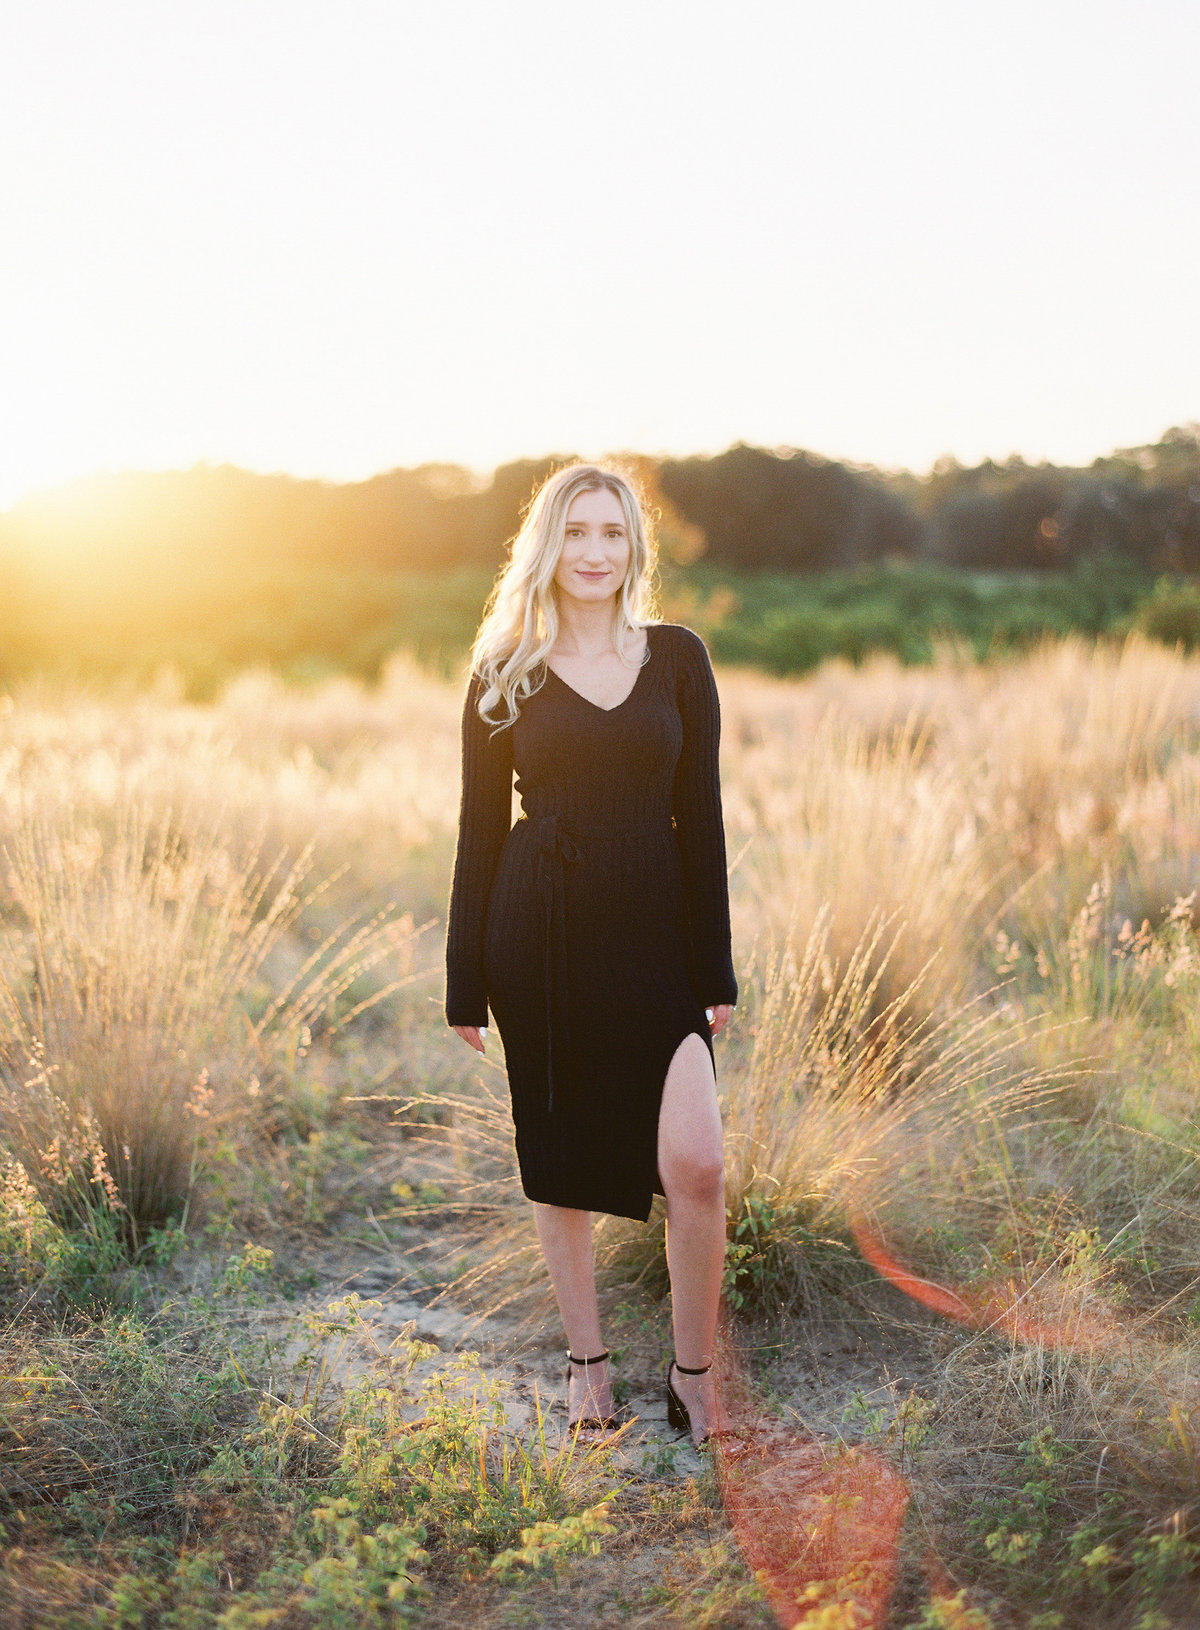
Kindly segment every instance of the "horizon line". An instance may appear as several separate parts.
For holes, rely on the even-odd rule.
[[[198,471],[228,470],[265,479],[278,479],[336,487],[364,486],[402,471],[408,473],[438,469],[459,472],[485,491],[500,470],[523,464],[644,461],[654,463],[716,459],[741,447],[783,458],[801,456],[853,470],[892,477],[909,476],[923,483],[942,470],[1023,466],[1029,469],[1088,470],[1101,461],[1141,453],[1179,439],[1200,442],[1200,418],[1167,425],[1156,440],[1115,447],[1094,455],[1089,463],[1061,463],[1046,456],[1034,459],[1015,449],[1000,459],[990,454],[971,464],[949,451],[936,456],[924,471],[900,464],[881,464],[784,442],[770,444],[738,439],[715,451],[671,452],[626,448],[597,455],[569,454],[559,451],[520,455],[483,466],[448,458],[427,458],[411,463],[393,463],[361,476],[343,476],[278,467],[266,468],[228,458],[201,456],[187,464],[98,466],[27,489],[0,509],[2,517],[31,502],[51,498],[88,483],[148,476],[190,475]]]

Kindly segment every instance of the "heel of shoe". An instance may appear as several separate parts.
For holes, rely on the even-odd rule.
[[[711,1363],[698,1369],[689,1369],[679,1365],[677,1361],[672,1360],[668,1366],[666,1386],[667,1396],[667,1412],[668,1422],[672,1429],[691,1434],[691,1420],[689,1411],[674,1389],[671,1377],[673,1369],[679,1373],[694,1376],[706,1374],[712,1367]]]

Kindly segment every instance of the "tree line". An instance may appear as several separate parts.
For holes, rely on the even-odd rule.
[[[1157,444],[1113,453],[1084,469],[1028,464],[1018,457],[967,467],[950,458],[939,461],[925,477],[850,466],[790,448],[774,452],[740,445],[714,458],[663,462],[658,469],[662,491],[677,512],[703,533],[705,560],[745,570],[826,572],[907,559],[988,571],[1060,571],[1086,559],[1118,555],[1153,572],[1200,573],[1200,423],[1169,429]]]
[[[400,644],[451,667],[467,646],[487,590],[533,490],[566,456],[510,463],[483,477],[453,465],[424,465],[345,485],[206,465],[184,472],[103,476],[27,500],[0,517],[0,679],[47,668],[104,676],[177,666],[200,695],[244,665],[264,662],[294,673],[333,667],[370,676]],[[887,647],[915,660],[946,627],[965,633],[979,650],[1063,625],[1099,632],[1118,629],[1159,581],[1200,575],[1200,423],[1169,429],[1155,445],[1118,451],[1079,469],[1009,460],[966,467],[946,458],[923,476],[840,463],[802,450],[736,446],[712,457],[629,459],[659,513],[665,580],[685,612],[696,597],[727,608],[716,643],[731,645],[726,656],[796,672],[824,653]],[[1185,639],[1200,642],[1200,587],[1156,605],[1168,638],[1182,616]],[[987,574],[1012,585],[1000,610]],[[736,589],[712,596],[722,577]]]
[[[1156,572],[1200,573],[1200,423],[1167,430],[1157,444],[1112,453],[1083,468],[1026,464],[1020,457],[968,467],[944,458],[924,476],[847,464],[793,448],[771,450],[740,444],[715,456],[631,461],[663,514],[664,543],[670,556],[745,571],[820,573],[904,559],[993,571],[1058,571],[1086,558],[1116,554]],[[299,565],[418,571],[497,566],[533,489],[564,457],[505,464],[483,479],[451,464],[396,469],[363,482],[340,484],[202,465],[191,471],[99,477],[19,505],[0,519],[0,562],[61,563],[72,570],[157,572]]]

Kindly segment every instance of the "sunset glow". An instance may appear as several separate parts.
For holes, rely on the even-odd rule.
[[[1191,287],[1199,229],[1178,188],[1198,157],[1190,77],[1200,29],[1195,9],[1170,0],[1139,7],[1019,4],[999,16],[946,3],[812,10],[764,0],[733,14],[716,4],[606,7],[603,26],[538,0],[513,8],[216,4],[196,11],[125,0],[97,10],[53,1],[10,17],[0,67],[0,349],[0,502],[93,469],[184,467],[201,459],[345,479],[435,458],[477,467],[557,450],[705,451],[744,441],[807,446],[837,457],[924,468],[941,453],[1083,460],[1196,416],[1200,353]]]

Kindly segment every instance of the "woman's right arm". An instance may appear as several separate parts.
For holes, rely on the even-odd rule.
[[[471,674],[462,715],[462,782],[457,847],[447,920],[445,1013],[448,1025],[481,1028],[488,1024],[484,963],[484,937],[488,899],[503,843],[511,825],[513,760],[511,726],[497,732],[478,715],[478,702],[484,688],[477,674]]]

